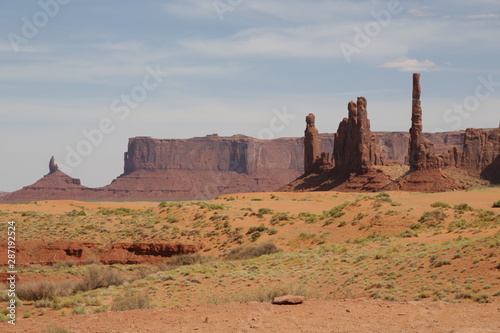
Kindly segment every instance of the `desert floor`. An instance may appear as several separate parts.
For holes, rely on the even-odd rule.
[[[407,192],[363,193],[318,192],[310,193],[258,193],[227,195],[213,200],[184,202],[103,202],[41,201],[12,205],[0,204],[0,242],[7,242],[7,221],[16,221],[18,243],[50,244],[59,240],[94,242],[104,245],[120,242],[199,244],[203,247],[197,256],[186,256],[195,261],[186,263],[169,258],[153,258],[157,261],[136,265],[126,264],[98,265],[99,255],[91,262],[69,260],[47,264],[40,261],[35,252],[26,257],[31,261],[18,264],[19,289],[31,284],[41,290],[41,283],[52,283],[55,290],[47,296],[24,296],[18,309],[16,326],[7,325],[5,311],[0,312],[0,332],[12,332],[245,332],[500,332],[500,208],[494,205],[500,198],[500,188],[479,188],[474,190],[439,193],[411,193]],[[108,286],[62,292],[59,288],[85,280],[93,269],[100,274],[113,271],[122,281]],[[229,258],[228,253],[235,249],[249,249],[274,243],[281,251],[248,258]],[[270,298],[284,294],[299,294],[306,297],[305,304],[290,306],[271,305]],[[148,304],[136,310],[122,311],[115,305],[127,297],[142,298]],[[0,290],[0,304],[5,310],[8,299],[4,285]]]
[[[5,332],[43,332],[46,327],[54,326],[67,328],[74,332],[130,333],[135,332],[284,332],[387,333],[396,332],[415,333],[419,332],[426,333],[487,333],[500,332],[500,304],[453,304],[442,302],[425,303],[421,302],[388,302],[373,300],[352,300],[336,301],[310,300],[300,305],[282,306],[259,302],[241,303],[233,303],[150,310],[139,310],[64,317],[55,319],[46,318],[26,319],[19,322],[15,328],[6,328]]]

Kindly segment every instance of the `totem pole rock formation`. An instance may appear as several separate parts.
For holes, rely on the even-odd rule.
[[[315,115],[311,113],[306,117],[306,126],[304,138],[304,171],[306,175],[312,172],[314,168],[314,166],[321,162],[322,158],[322,147],[321,138],[317,129],[315,126]]]
[[[54,156],[52,156],[49,163],[49,173],[51,174],[59,170],[58,167],[58,166],[55,162]]]
[[[348,105],[348,118],[344,118],[340,124],[334,138],[334,152],[335,168],[347,172],[364,173],[371,165],[384,165],[381,151],[378,144],[378,140],[375,134],[370,131],[370,122],[367,116],[367,102],[365,97],[359,97],[356,104],[353,100]]]
[[[413,78],[412,114],[412,125],[410,129],[409,157],[410,171],[431,169],[435,169],[439,168],[439,163],[435,153],[434,152],[433,144],[423,136],[422,125],[422,111],[420,98],[421,94],[420,77],[420,73],[414,73]]]

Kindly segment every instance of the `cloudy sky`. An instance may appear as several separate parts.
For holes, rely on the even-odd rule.
[[[404,0],[400,1],[358,0],[157,0],[144,1],[116,0],[5,0],[0,2],[0,149],[1,163],[0,190],[12,191],[34,182],[48,172],[48,160],[53,154],[64,170],[87,186],[103,186],[123,172],[123,155],[130,137],[186,138],[216,133],[222,136],[241,134],[257,137],[301,136],[305,127],[304,118],[310,112],[315,113],[319,132],[335,132],[346,111],[347,103],[359,96],[366,96],[373,131],[407,131],[410,125],[412,72],[422,72],[424,131],[441,131],[498,126],[500,119],[500,2],[496,0]]]

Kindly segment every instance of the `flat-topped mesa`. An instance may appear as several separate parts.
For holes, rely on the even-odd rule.
[[[306,117],[306,127],[304,135],[304,170],[305,174],[309,174],[313,171],[315,166],[322,161],[322,145],[321,138],[317,129],[315,126],[315,115],[311,113]]]
[[[55,162],[54,156],[52,156],[49,163],[49,173],[51,174],[59,170],[58,167],[58,166]]]
[[[344,118],[339,125],[337,132],[334,137],[334,150],[333,154],[335,163],[335,169],[347,172],[365,173],[370,166],[377,165],[384,165],[381,151],[379,147],[377,136],[370,131],[370,122],[367,116],[367,102],[365,97],[359,97],[356,104],[353,100],[348,105],[348,118]]]
[[[433,144],[423,136],[422,127],[422,111],[420,98],[421,94],[420,77],[420,73],[414,73],[413,78],[412,113],[412,125],[409,131],[410,132],[409,153],[409,157],[410,171],[433,169],[439,169],[439,161],[434,151]]]

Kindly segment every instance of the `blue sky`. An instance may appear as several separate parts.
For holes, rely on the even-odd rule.
[[[267,137],[301,136],[305,127],[304,118],[310,112],[315,113],[319,132],[335,132],[339,123],[347,113],[347,103],[360,95],[367,98],[372,131],[407,131],[410,125],[412,72],[422,72],[424,131],[445,131],[475,127],[497,127],[500,120],[500,2],[496,0],[385,1],[309,0],[154,0],[141,2],[124,0],[5,0],[0,3],[0,116],[1,190],[12,191],[34,182],[48,172],[48,160],[53,154],[64,170],[87,186],[103,186],[123,172],[123,155],[130,137],[185,138],[215,133],[225,136],[236,134]],[[87,148],[78,161],[69,159],[69,150],[77,150]],[[133,97],[130,105],[122,101],[124,95]],[[94,144],[83,134],[94,133]]]

